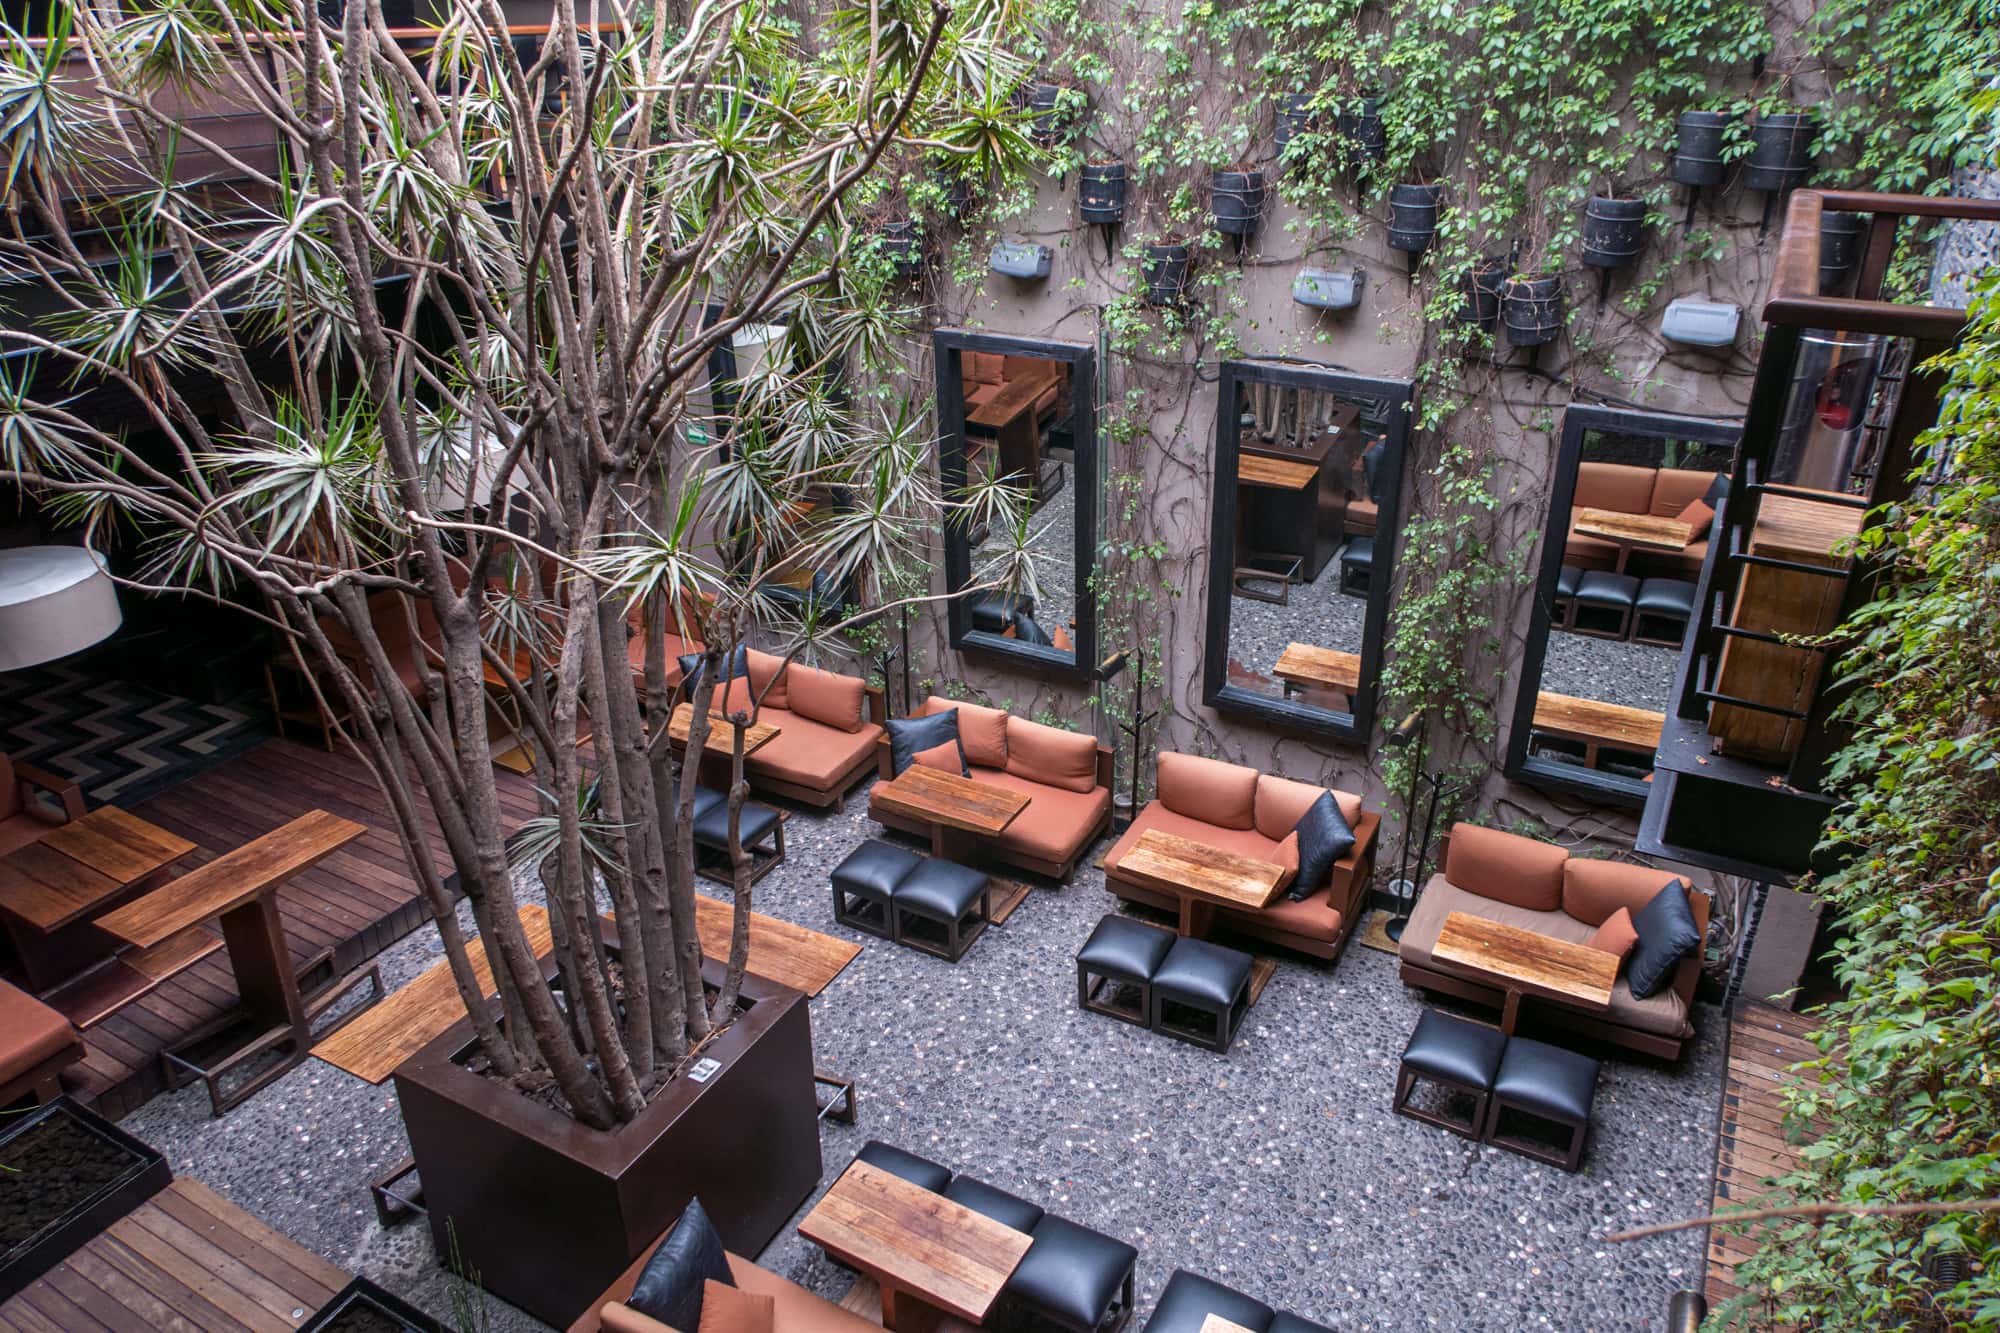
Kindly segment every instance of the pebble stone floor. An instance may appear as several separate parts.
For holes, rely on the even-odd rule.
[[[1723,1015],[1702,1007],[1690,1052],[1676,1068],[1614,1056],[1604,1066],[1586,1169],[1574,1176],[1389,1113],[1397,1059],[1422,1005],[1398,980],[1393,958],[1355,943],[1335,967],[1287,957],[1226,1058],[1076,1009],[1073,954],[1114,901],[1088,863],[1065,888],[1038,891],[955,966],[864,936],[862,953],[811,1005],[817,1064],[860,1080],[860,1125],[823,1127],[824,1187],[871,1136],[924,1154],[1138,1246],[1141,1314],[1150,1310],[1172,1270],[1184,1266],[1339,1329],[1659,1328],[1671,1292],[1701,1285],[1704,1234],[1699,1228],[1635,1243],[1607,1244],[1606,1233],[1705,1212],[1722,1070]],[[450,1314],[450,1286],[422,1223],[381,1230],[363,1184],[407,1150],[393,1093],[311,1060],[221,1120],[211,1119],[199,1086],[158,1098],[123,1122],[173,1163],[342,1267],[367,1275],[441,1316]],[[788,829],[789,861],[756,886],[757,908],[834,935],[827,869],[879,828],[867,819],[864,787],[834,816],[797,812]],[[795,1236],[800,1209],[761,1262],[830,1297],[849,1281]],[[436,961],[436,933],[427,926],[381,956],[391,987]],[[541,1327],[497,1301],[488,1310],[498,1331]]]

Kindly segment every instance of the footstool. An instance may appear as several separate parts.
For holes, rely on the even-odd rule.
[[[1494,1028],[1427,1009],[1421,1015],[1402,1056],[1391,1111],[1478,1141],[1484,1134],[1494,1080],[1509,1039]],[[1473,1109],[1469,1122],[1460,1123],[1443,1114],[1409,1103],[1419,1078],[1473,1098]]]
[[[1589,636],[1621,640],[1627,637],[1630,627],[1633,605],[1641,582],[1636,577],[1599,570],[1585,571],[1578,583],[1569,627],[1572,631]]]
[[[1267,1329],[1276,1312],[1263,1302],[1184,1269],[1177,1269],[1171,1276],[1145,1327],[1145,1333],[1200,1333],[1209,1316],[1215,1315],[1253,1331]]]
[[[1509,1041],[1494,1079],[1482,1137],[1484,1141],[1573,1172],[1580,1168],[1600,1062],[1593,1059],[1543,1042],[1517,1037]],[[1502,1109],[1510,1109],[1568,1128],[1570,1138],[1566,1149],[1558,1152],[1535,1140],[1498,1133]]]
[[[1155,1031],[1225,1054],[1248,1007],[1252,959],[1249,953],[1190,938],[1176,938],[1152,979],[1150,1025]],[[1206,1015],[1210,1024],[1199,1025],[1167,1020],[1168,1005]]]
[[[943,1193],[953,1181],[952,1172],[940,1164],[877,1140],[868,1140],[856,1154],[854,1160],[865,1162],[919,1187],[935,1193]]]
[[[879,840],[867,840],[849,854],[831,874],[834,920],[858,931],[889,939],[894,938],[894,923],[891,902],[895,889],[924,858],[913,852]]]
[[[1075,1333],[1094,1333],[1121,1328],[1133,1309],[1137,1251],[1133,1246],[1055,1215],[1044,1214],[1031,1230],[1032,1245],[1006,1284],[1003,1296],[1018,1310]]]
[[[990,882],[988,875],[937,857],[926,857],[894,887],[891,900],[893,938],[903,945],[952,962],[958,961],[991,921]],[[943,935],[940,942],[932,932]]]
[[[961,1174],[953,1178],[943,1193],[946,1198],[1016,1231],[1031,1234],[1044,1215],[1044,1210],[1038,1205],[966,1175]]]
[[[1560,567],[1555,596],[1550,609],[1550,624],[1552,628],[1567,628],[1571,621],[1576,593],[1584,572],[1577,566],[1564,565]]]
[[[1374,546],[1373,537],[1352,537],[1339,558],[1340,572],[1339,591],[1344,594],[1366,597],[1371,587]]]
[[[1102,918],[1076,958],[1078,1007],[1143,1027],[1151,1025],[1152,978],[1174,944],[1174,933],[1114,914]],[[1099,994],[1117,983],[1133,985],[1139,992],[1135,1009],[1099,999]]]
[[[1631,635],[1633,642],[1680,648],[1695,608],[1696,585],[1686,580],[1667,578],[1646,578],[1642,582],[1634,603],[1634,619]]]
[[[752,856],[751,882],[754,883],[783,861],[785,857],[783,819],[779,811],[768,806],[746,802],[738,815],[739,845]],[[699,849],[728,856],[728,802],[726,794],[703,786],[696,791],[693,825],[693,840]],[[724,882],[733,881],[733,868],[725,862],[719,872],[704,870],[704,874]],[[767,839],[772,840],[772,846],[762,847]],[[758,858],[760,847],[764,855]]]

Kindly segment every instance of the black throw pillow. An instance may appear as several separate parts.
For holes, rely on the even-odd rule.
[[[676,657],[683,676],[682,687],[691,694],[698,682],[704,659],[702,653],[692,653]],[[723,687],[731,679],[748,676],[747,659],[747,647],[740,646],[723,659]]]
[[[1722,507],[1722,502],[1728,497],[1730,482],[1729,475],[1725,472],[1718,472],[1701,498],[1713,509],[1718,510]]]
[[[1384,442],[1378,441],[1365,448],[1362,455],[1366,488],[1370,500],[1379,505],[1381,494],[1381,461],[1385,446]]]
[[[1017,642],[1039,646],[1053,646],[1053,641],[1034,619],[1024,613],[1016,611],[1012,621]]]
[[[647,1262],[625,1304],[651,1318],[677,1329],[693,1329],[699,1326],[704,1282],[710,1278],[728,1286],[735,1286],[723,1244],[698,1199],[694,1198]]]
[[[919,717],[889,720],[886,725],[891,745],[892,775],[900,775],[910,766],[917,754],[948,742],[956,747],[962,776],[970,777],[959,732],[957,709],[950,709],[943,712]]]
[[[1637,939],[1627,963],[1627,980],[1634,998],[1646,999],[1664,988],[1681,959],[1702,945],[1702,939],[1680,880],[1672,879],[1632,920]]]
[[[1332,865],[1354,847],[1356,838],[1331,791],[1325,791],[1303,815],[1293,829],[1298,836],[1299,868],[1287,895],[1294,901],[1303,900],[1324,885]]]

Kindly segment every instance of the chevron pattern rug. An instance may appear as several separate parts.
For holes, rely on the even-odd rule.
[[[0,750],[16,761],[30,763],[79,782],[90,803],[130,806],[260,742],[270,734],[263,717],[232,706],[198,702],[57,664],[0,674]]]

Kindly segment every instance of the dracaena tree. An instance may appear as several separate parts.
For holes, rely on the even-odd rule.
[[[765,0],[554,1],[544,39],[509,40],[499,4],[445,0],[434,32],[391,32],[376,0],[351,0],[337,23],[309,4],[248,0],[144,0],[113,7],[58,0],[45,38],[0,41],[0,275],[37,289],[49,313],[0,332],[0,474],[125,553],[120,573],[136,586],[224,601],[269,624],[375,773],[492,1070],[527,1087],[554,1085],[579,1120],[603,1128],[631,1120],[699,1042],[734,1014],[748,949],[749,865],[737,838],[745,710],[711,724],[725,656],[754,633],[788,655],[905,604],[878,572],[918,562],[948,516],[1015,523],[1021,491],[989,480],[955,497],[937,494],[923,406],[898,405],[885,391],[907,313],[858,211],[901,167],[945,157],[976,178],[1020,172],[1028,158],[1012,95],[1027,69],[1009,50],[1024,9],[1001,1],[838,0],[829,12],[791,12]],[[693,776],[706,747],[728,750],[735,925],[721,993],[704,991],[694,913]],[[433,811],[493,967],[502,1009],[490,1017],[419,816]],[[532,753],[542,812],[525,830],[507,829],[492,761],[503,715]],[[512,870],[526,860],[542,870],[561,986],[547,984],[520,924]],[[788,613],[770,590],[796,570],[820,570],[853,596]],[[712,354],[753,339],[761,352],[729,385],[709,382]],[[667,633],[700,645],[705,666],[671,691]],[[668,738],[679,698],[693,706],[684,762]],[[618,966],[609,964],[597,924],[608,906]]]

